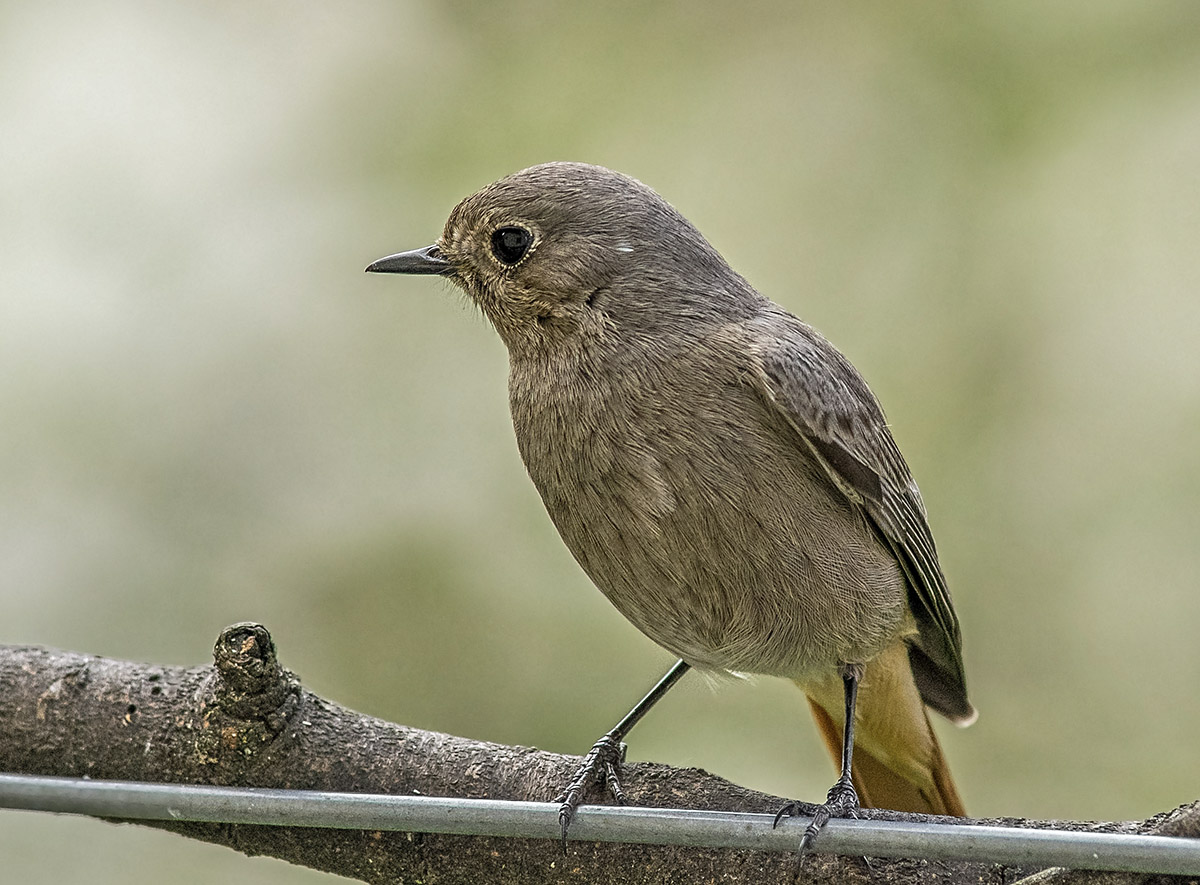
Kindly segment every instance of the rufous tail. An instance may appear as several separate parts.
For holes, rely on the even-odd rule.
[[[852,764],[853,783],[862,806],[928,814],[967,816],[912,675],[905,643],[901,640],[866,665],[858,690],[855,743]],[[840,766],[844,716],[844,701],[840,676],[817,683],[797,683],[806,693],[817,727],[836,765]]]

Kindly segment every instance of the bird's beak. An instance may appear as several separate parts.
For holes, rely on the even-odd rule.
[[[436,244],[422,248],[395,254],[379,259],[368,266],[365,272],[382,273],[422,274],[447,275],[453,272],[453,266],[442,257]]]

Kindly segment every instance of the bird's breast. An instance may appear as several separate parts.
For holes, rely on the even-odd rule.
[[[892,638],[903,615],[903,589],[897,566],[782,419],[778,421],[742,380],[744,368],[735,360],[700,350],[664,362],[648,357],[601,361],[578,355],[532,367],[514,363],[510,377],[510,404],[521,456],[563,540],[597,586],[629,620],[656,642],[698,667],[801,677],[843,661],[863,658]]]

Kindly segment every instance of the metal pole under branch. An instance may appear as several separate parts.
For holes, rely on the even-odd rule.
[[[548,803],[146,783],[0,774],[0,807],[113,818],[186,821],[559,839],[559,805]],[[904,857],[1088,869],[1200,876],[1200,839],[1145,835],[1013,828],[981,825],[840,820],[832,820],[813,845],[813,851],[857,856]],[[786,851],[795,851],[808,818],[795,816],[772,829],[772,815],[633,807],[583,806],[572,825],[570,839],[579,840]]]

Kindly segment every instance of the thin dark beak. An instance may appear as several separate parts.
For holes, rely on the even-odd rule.
[[[368,266],[365,272],[382,273],[449,275],[453,270],[452,265],[441,257],[438,247],[434,244],[423,248],[395,254],[379,259]]]

